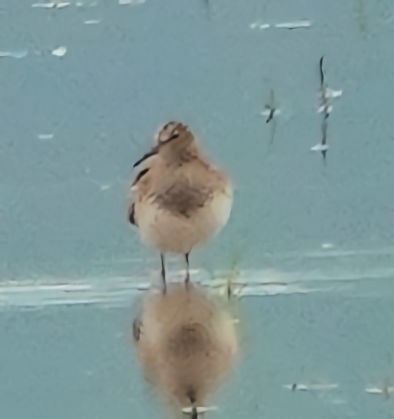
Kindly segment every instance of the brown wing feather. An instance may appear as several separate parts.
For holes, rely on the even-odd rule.
[[[203,187],[192,187],[189,185],[185,185],[181,183],[176,183],[163,192],[155,196],[155,202],[163,208],[173,212],[177,212],[182,215],[188,218],[197,210],[202,207],[211,197],[211,190]]]

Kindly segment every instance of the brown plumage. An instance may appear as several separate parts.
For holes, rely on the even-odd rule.
[[[202,153],[193,134],[186,125],[172,121],[163,126],[156,136],[156,143],[150,152],[145,154],[135,165],[137,175],[131,187],[133,194],[129,209],[129,221],[138,227],[139,233],[143,242],[159,250],[162,258],[162,277],[165,285],[164,253],[169,252],[185,254],[187,265],[186,281],[189,282],[188,256],[193,247],[202,244],[222,229],[227,222],[231,212],[233,191],[229,178],[220,170],[212,165]]]

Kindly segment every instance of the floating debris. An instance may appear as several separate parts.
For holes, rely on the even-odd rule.
[[[112,185],[110,184],[104,184],[100,185],[100,190],[102,191],[106,191],[110,189]]]
[[[287,384],[283,386],[285,388],[292,391],[325,391],[337,389],[339,387],[338,384],[334,383],[330,384],[307,384],[297,383],[293,383],[291,384]]]
[[[85,20],[84,23],[84,24],[89,25],[93,25],[101,23],[101,20],[97,19],[87,19],[89,20]]]
[[[46,3],[36,3],[32,4],[32,7],[35,8],[57,9],[61,9],[69,6],[72,4],[69,2],[50,2]]]
[[[26,50],[17,50],[15,51],[0,51],[0,58],[11,58],[20,59],[25,57],[28,55],[28,51]]]
[[[103,183],[98,181],[91,177],[90,176],[88,180],[92,183],[102,191],[107,191],[111,189],[113,185],[114,184],[108,183]],[[85,169],[85,173],[88,175],[90,175],[90,169]]]
[[[333,106],[332,105],[328,105],[327,107],[324,105],[323,105],[318,108],[318,113],[326,113],[330,114],[332,112],[333,108]]]
[[[51,51],[51,54],[58,57],[63,57],[67,52],[67,47],[65,46],[60,46]]]
[[[369,387],[365,388],[365,392],[369,394],[378,395],[382,395],[387,399],[389,399],[391,394],[393,394],[394,392],[394,386],[389,386],[388,384],[388,380],[386,380],[386,383],[381,387]]]
[[[266,123],[269,123],[273,118],[274,117],[280,114],[282,114],[281,113],[280,109],[273,109],[266,105],[265,108],[265,110],[260,113],[262,116],[267,117]]]
[[[342,90],[334,90],[330,88],[326,87],[324,93],[324,97],[329,100],[332,99],[334,99],[342,96]]]
[[[77,1],[75,4],[76,7],[96,7],[97,5],[97,1],[93,1],[89,3],[85,3],[81,1]]]
[[[287,29],[291,30],[296,29],[308,28],[312,26],[312,22],[308,20],[302,20],[300,21],[288,22],[269,24],[271,23],[262,23],[258,21],[253,22],[249,25],[250,29],[266,30],[267,29],[272,28],[283,29]]]
[[[271,26],[270,24],[266,23],[253,22],[248,26],[252,29],[257,29],[264,30],[270,28]]]
[[[312,26],[312,22],[308,20],[301,20],[299,21],[279,23],[278,23],[274,25],[276,28],[291,29],[289,30],[295,29],[308,28]]]
[[[190,406],[192,407],[188,407],[182,408],[182,413],[189,415],[191,415],[195,412],[197,412],[197,414],[202,414],[211,411],[217,411],[219,407],[215,406],[206,406],[208,407],[200,406],[196,407]]]
[[[366,393],[373,394],[383,394],[384,390],[380,388],[374,387],[369,387],[371,388],[366,388],[365,391]]]
[[[327,144],[323,144],[319,143],[310,148],[311,152],[312,151],[327,152],[329,148]]]
[[[136,5],[145,3],[145,0],[118,0],[119,5]]]
[[[54,134],[52,133],[41,133],[37,135],[38,139],[44,141],[52,140],[54,138]]]
[[[326,243],[322,243],[321,246],[322,249],[331,249],[335,247],[333,243],[325,242]]]
[[[150,289],[152,287],[148,284],[140,284],[142,285],[137,285],[136,288],[137,291],[146,291]]]

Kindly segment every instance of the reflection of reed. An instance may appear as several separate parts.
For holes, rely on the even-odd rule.
[[[355,11],[356,15],[356,19],[357,19],[360,32],[365,39],[368,34],[368,16],[365,3],[365,0],[356,0]]]
[[[205,406],[210,395],[217,387],[230,370],[235,360],[238,350],[238,344],[234,324],[230,316],[218,306],[200,290],[190,284],[187,288],[182,284],[173,284],[168,286],[167,294],[150,292],[146,296],[140,316],[133,322],[133,333],[137,351],[137,356],[143,368],[149,382],[179,411],[189,412],[195,416],[197,411],[194,407]]]
[[[210,0],[203,0],[203,4],[206,14],[207,18],[210,18],[210,12],[211,7]]]

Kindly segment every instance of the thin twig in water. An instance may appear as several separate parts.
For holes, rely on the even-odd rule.
[[[274,108],[270,108],[269,105],[267,105],[265,106],[268,111],[269,109],[269,113],[267,118],[266,123],[269,123],[273,118],[275,110]]]
[[[320,59],[319,65],[320,75],[320,84],[322,92],[324,91],[325,80],[323,66],[324,57],[323,55]]]
[[[327,129],[328,127],[327,120],[330,114],[329,109],[329,105],[328,100],[326,94],[326,88],[324,70],[323,68],[324,56],[322,56],[319,63],[320,77],[320,86],[321,92],[322,108],[323,118],[322,123],[322,127],[321,152],[325,163],[326,161],[326,156],[328,147],[327,146]]]
[[[261,113],[263,114],[261,115],[267,116],[266,122],[267,124],[271,122],[271,127],[272,125],[270,140],[270,144],[271,146],[274,140],[276,129],[276,121],[275,117],[279,112],[279,111],[276,106],[274,90],[272,88],[270,91],[270,96],[269,101],[270,102],[265,105],[265,111]]]
[[[273,118],[276,110],[275,107],[275,101],[274,92],[272,88],[270,91],[270,99],[269,103],[265,105],[265,107],[269,112],[266,122],[267,123],[269,123]]]

